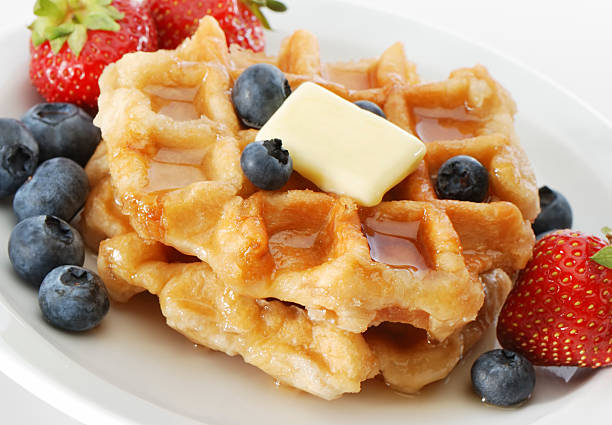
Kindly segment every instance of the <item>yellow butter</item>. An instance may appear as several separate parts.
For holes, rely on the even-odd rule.
[[[372,206],[381,202],[383,195],[417,168],[426,151],[425,145],[416,137],[383,118],[356,105],[313,83],[304,83],[290,95],[283,104],[260,130],[256,140],[281,139],[284,148],[288,150],[293,160],[294,169],[324,191],[352,197],[362,206]]]

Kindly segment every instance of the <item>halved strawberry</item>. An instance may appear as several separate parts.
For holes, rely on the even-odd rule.
[[[107,65],[118,60],[126,53],[136,51],[152,51],[157,49],[157,33],[147,8],[132,0],[37,0],[33,11],[38,17],[30,27],[32,31],[31,44],[30,78],[32,83],[44,98],[50,102],[70,102],[86,108],[91,111],[95,109],[99,93],[98,78]]]
[[[165,49],[174,49],[186,38],[192,35],[198,27],[199,20],[206,15],[211,15],[218,21],[226,36],[228,44],[237,44],[245,48],[258,52],[264,50],[265,42],[262,28],[270,29],[270,25],[260,9],[265,7],[277,12],[282,12],[287,9],[285,5],[279,1],[273,0],[146,0],[149,6],[158,31],[159,47]]]
[[[536,365],[559,366],[578,366],[595,368],[612,364],[612,247],[603,239],[570,230],[561,230],[545,236],[535,245],[533,258],[521,273],[516,286],[510,293],[500,314],[497,329],[498,340],[503,347],[523,354]]]

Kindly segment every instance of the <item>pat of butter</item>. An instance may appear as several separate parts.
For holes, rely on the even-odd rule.
[[[426,151],[425,145],[416,137],[383,118],[356,105],[313,83],[304,83],[288,97],[283,104],[260,130],[256,140],[281,139],[284,148],[288,150],[293,160],[294,169],[324,191],[352,197],[362,206],[373,206],[381,202],[383,195],[417,168]]]

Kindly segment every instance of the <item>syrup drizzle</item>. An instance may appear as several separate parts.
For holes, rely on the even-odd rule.
[[[452,109],[438,108],[429,108],[415,107],[413,111],[415,119],[415,131],[418,137],[424,142],[428,142],[440,140],[455,140],[474,137],[480,125],[480,121],[470,114],[468,110],[465,106],[460,106]]]
[[[349,89],[356,90],[365,90],[373,87],[371,75],[369,71],[354,70],[344,69],[340,67],[335,67],[331,65],[324,65],[322,72],[323,78],[331,82],[337,83]]]
[[[371,258],[375,261],[386,264],[395,268],[406,269],[414,271],[423,271],[429,269],[426,261],[419,249],[419,243],[417,240],[417,235],[420,223],[419,221],[409,222],[404,222],[392,220],[381,220],[373,216],[365,218],[362,224],[362,229],[367,239],[370,249]]]
[[[283,245],[287,247],[301,249],[308,249],[314,246],[318,233],[306,233],[295,230],[285,230],[276,233],[271,236],[269,240],[269,244],[274,245]]]
[[[155,161],[167,163],[189,165],[201,165],[208,149],[175,149],[162,147],[158,151],[156,155],[153,159]]]
[[[150,163],[148,174],[149,183],[144,191],[150,192],[182,188],[196,182],[206,180],[206,176],[199,166],[201,165],[206,154],[207,149],[179,149],[161,148],[157,153]]]
[[[171,101],[161,107],[157,112],[162,115],[169,117],[176,121],[185,121],[196,120],[200,118],[200,114],[198,114],[194,106],[191,102]]]
[[[147,85],[143,90],[146,94],[151,95],[167,100],[171,101],[192,102],[197,92],[197,87],[175,87],[156,85]]]
[[[293,229],[291,230],[282,230],[271,235],[268,241],[268,246],[274,260],[275,264],[277,270],[287,269],[298,270],[304,269],[318,265],[324,260],[323,254],[317,241],[320,232],[311,229],[297,230]]]
[[[194,87],[185,88],[181,87],[172,87],[156,85],[149,85],[142,90],[150,96],[152,104],[153,110],[158,113],[169,117],[176,121],[186,121],[199,119],[200,115],[196,110],[193,104],[194,99],[198,89]]]

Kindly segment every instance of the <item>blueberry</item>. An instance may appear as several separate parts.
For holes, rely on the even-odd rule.
[[[275,190],[279,189],[286,184],[292,172],[293,164],[291,157],[287,150],[282,149],[282,143],[280,139],[274,139],[263,141],[256,141],[247,145],[242,154],[240,162],[243,172],[254,185],[264,190]]]
[[[387,118],[385,114],[381,108],[376,104],[370,101],[364,100],[361,100],[354,102],[356,105],[365,110],[367,110],[386,119]]]
[[[18,275],[36,287],[40,285],[46,274],[56,267],[62,265],[83,265],[85,256],[83,241],[79,233],[66,222],[56,217],[43,215],[28,218],[18,223],[11,233],[8,248],[9,258]]]
[[[32,135],[21,122],[13,119],[0,119],[0,197],[5,197],[14,194],[17,189],[33,174],[38,164],[39,154],[39,148],[37,143]]]
[[[535,385],[535,371],[533,365],[523,356],[510,350],[496,349],[481,355],[473,364],[471,371],[472,386],[477,395],[486,403],[498,406],[513,406],[526,400],[530,397]]]
[[[282,104],[291,93],[291,89],[288,81],[284,74],[275,66],[268,64],[256,64],[244,70],[235,83],[232,93],[232,100],[237,113],[240,118],[246,126],[260,129]]]
[[[38,299],[41,311],[45,319],[51,324],[61,329],[72,331],[85,331],[97,326],[109,310],[110,305],[107,290],[99,276],[85,268],[74,266],[61,266],[52,270],[44,279],[40,287]]]
[[[42,163],[38,168],[31,179],[21,186],[15,195],[13,202],[13,209],[20,221],[28,217],[46,214],[55,216],[67,221],[70,221],[85,203],[89,190],[88,179],[82,167],[70,159],[64,158],[54,158]]]
[[[450,199],[463,201],[480,202],[484,201],[487,197],[489,184],[488,173],[487,169],[478,161],[472,157],[464,155],[460,155],[451,158],[444,162],[438,171],[435,187],[436,193],[440,199]]]
[[[22,118],[24,124],[30,131],[40,146],[40,162],[57,157],[67,157],[84,166],[92,155],[100,141],[101,137],[100,129],[93,124],[91,116],[81,108],[69,103],[41,103],[27,111]]]
[[[568,201],[562,194],[546,186],[542,186],[539,190],[541,212],[537,217],[532,226],[535,234],[537,235],[551,230],[571,228],[573,219],[572,210]]]

